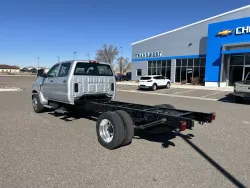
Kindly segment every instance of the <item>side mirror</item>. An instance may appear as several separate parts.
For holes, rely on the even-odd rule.
[[[42,69],[38,70],[37,75],[37,77],[46,77],[46,75],[44,71],[45,70],[40,70]]]

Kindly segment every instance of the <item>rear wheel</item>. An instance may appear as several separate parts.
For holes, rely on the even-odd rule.
[[[128,145],[132,143],[132,140],[134,136],[134,124],[132,119],[130,115],[126,112],[122,110],[118,110],[114,112],[117,113],[119,115],[123,122],[125,130],[125,135],[126,135],[124,139],[122,144],[123,146]]]
[[[158,90],[157,89],[157,85],[155,84],[153,84],[152,89],[154,91]]]
[[[121,146],[124,140],[125,136],[125,131],[123,122],[120,116],[114,112],[104,112],[99,116],[97,121],[96,124],[96,131],[99,143],[104,147],[111,150],[114,149],[115,149]]]
[[[44,112],[45,109],[43,105],[41,104],[40,99],[38,94],[33,94],[32,97],[32,104],[33,108],[36,113],[40,113]]]

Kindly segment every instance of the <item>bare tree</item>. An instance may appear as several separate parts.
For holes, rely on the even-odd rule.
[[[119,57],[117,60],[117,72],[118,70],[120,74],[124,73],[125,72],[129,69],[130,69],[130,67],[129,58]]]
[[[101,49],[97,50],[96,55],[96,60],[100,61],[101,62],[105,62],[110,64],[113,65],[113,62],[116,58],[119,52],[117,47],[116,47],[112,45],[103,44]]]

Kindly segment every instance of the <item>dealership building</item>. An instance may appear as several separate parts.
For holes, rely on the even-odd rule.
[[[220,87],[232,86],[237,81],[243,80],[248,72],[250,72],[250,5],[227,12],[189,25],[164,33],[136,42],[132,43],[132,80],[138,80],[141,76],[148,75],[162,75],[170,79],[174,83],[191,83],[194,79],[199,80],[199,84],[204,84],[205,86]]]

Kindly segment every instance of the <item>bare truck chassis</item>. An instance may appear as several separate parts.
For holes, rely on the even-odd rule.
[[[131,143],[134,135],[134,130],[138,129],[149,132],[156,133],[166,132],[173,131],[183,131],[187,129],[193,129],[195,120],[201,124],[206,123],[211,123],[216,118],[216,114],[214,112],[210,113],[197,112],[177,109],[173,106],[168,104],[163,104],[154,106],[131,103],[115,101],[104,99],[98,97],[95,99],[89,99],[79,100],[75,101],[75,105],[80,109],[81,108],[86,112],[93,112],[99,114],[98,119],[96,125],[96,129],[99,143],[103,146],[108,149],[114,149],[124,145],[127,145]]]

